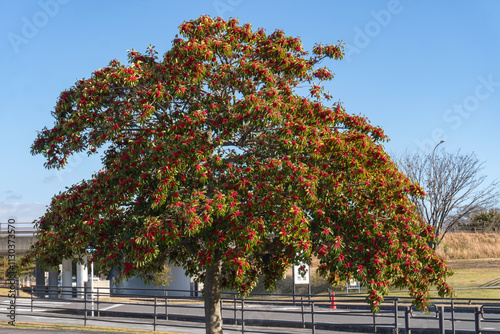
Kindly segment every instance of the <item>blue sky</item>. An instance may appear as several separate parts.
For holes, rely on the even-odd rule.
[[[0,223],[12,217],[20,221],[31,221],[42,215],[52,196],[79,181],[90,177],[101,166],[98,158],[79,155],[72,158],[64,171],[45,170],[43,157],[30,155],[30,146],[36,136],[36,131],[52,124],[51,112],[61,91],[70,87],[79,79],[89,77],[92,71],[105,66],[114,58],[125,63],[128,48],[144,51],[150,43],[162,53],[168,50],[180,24],[205,14],[226,18],[237,17],[241,23],[250,22],[254,28],[264,27],[268,33],[280,28],[288,35],[301,38],[306,48],[310,50],[315,43],[335,44],[342,39],[346,44],[346,56],[343,61],[326,63],[337,76],[326,89],[343,102],[348,112],[365,116],[374,124],[382,127],[391,140],[385,147],[394,156],[417,150],[428,152],[442,139],[447,140],[442,146],[449,152],[475,152],[479,160],[485,163],[484,173],[490,181],[500,178],[500,146],[498,140],[500,93],[500,1],[440,1],[394,0],[372,1],[307,1],[215,0],[181,1],[140,0],[105,1],[49,0],[27,1],[2,1],[0,13],[0,68],[2,75],[0,81],[0,149],[2,160],[0,166]]]

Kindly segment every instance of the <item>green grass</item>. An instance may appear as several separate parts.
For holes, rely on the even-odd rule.
[[[454,270],[454,275],[448,278],[447,281],[454,290],[456,294],[456,298],[465,298],[469,299],[480,298],[487,298],[500,299],[500,288],[496,289],[468,289],[466,288],[487,287],[500,286],[500,259],[475,259],[473,260],[452,260],[448,262],[449,266]],[[409,295],[403,290],[393,290],[389,296],[406,297]],[[437,291],[432,291],[430,295],[434,298],[438,298]]]

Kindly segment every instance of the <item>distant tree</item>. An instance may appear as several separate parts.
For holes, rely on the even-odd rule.
[[[171,49],[159,60],[153,47],[143,55],[136,51],[129,52],[129,67],[114,61],[62,93],[53,112],[55,126],[41,131],[32,147],[32,153],[45,155],[49,169],[63,167],[72,153],[86,151],[91,154],[104,146],[103,169],[90,179],[77,184],[54,197],[47,212],[38,222],[38,240],[25,261],[36,257],[50,266],[57,266],[63,258],[80,257],[91,242],[96,247],[91,260],[119,268],[122,278],[137,275],[153,281],[154,273],[162,271],[165,261],[182,265],[186,272],[203,283],[207,333],[222,333],[220,301],[222,289],[235,289],[242,295],[248,294],[262,274],[266,288],[272,288],[291,265],[310,261],[313,255],[320,259],[319,272],[334,285],[354,277],[369,289],[368,299],[375,311],[391,287],[407,287],[417,306],[424,307],[428,304],[430,286],[437,286],[441,295],[450,295],[451,291],[445,280],[450,273],[445,263],[426,243],[434,238],[432,228],[420,220],[408,196],[420,196],[423,192],[398,170],[383,149],[384,133],[361,117],[348,115],[340,103],[327,104],[332,97],[323,91],[322,82],[334,78],[327,68],[318,66],[322,60],[343,58],[342,46],[315,45],[311,54],[304,51],[300,39],[288,37],[280,30],[267,35],[262,28],[254,32],[249,24],[241,26],[234,19],[227,21],[204,16],[180,25],[181,38],[176,38]],[[307,96],[299,95],[308,86]]]
[[[500,211],[497,209],[491,209],[488,211],[483,211],[475,213],[463,224],[461,224],[461,228],[473,229],[477,229],[484,232],[489,232],[500,231]]]
[[[438,150],[436,154],[415,153],[403,157],[400,161],[399,167],[408,177],[421,186],[427,195],[423,197],[419,196],[411,196],[411,200],[416,204],[418,211],[424,220],[435,228],[436,239],[432,246],[435,250],[448,231],[468,217],[480,212],[485,207],[491,207],[496,204],[499,194],[499,183],[495,181],[485,186],[486,176],[479,174],[483,168],[483,163],[479,162],[474,154],[452,153],[448,153],[443,150]]]
[[[162,269],[162,270],[157,272],[153,274],[152,282],[156,287],[161,286],[165,287],[169,285],[172,282],[173,278],[171,275],[171,271],[172,267],[165,264]]]

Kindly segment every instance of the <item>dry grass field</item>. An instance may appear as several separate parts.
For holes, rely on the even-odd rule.
[[[500,288],[490,289],[492,287],[500,287],[500,233],[450,233],[446,235],[443,241],[438,247],[437,252],[447,260],[449,266],[454,270],[455,274],[448,279],[449,284],[454,287],[458,298],[493,298],[500,299]],[[478,287],[484,287],[489,289],[474,289]]]
[[[500,258],[500,233],[468,233],[460,232],[458,233],[448,233],[437,249],[437,253],[448,260],[467,259]]]

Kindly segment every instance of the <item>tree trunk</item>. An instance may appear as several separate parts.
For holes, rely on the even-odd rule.
[[[221,290],[220,286],[221,272],[221,267],[220,260],[218,260],[213,267],[208,268],[205,274],[204,289],[205,320],[206,328],[206,334],[223,334],[222,325],[222,317],[220,304],[221,298]]]

